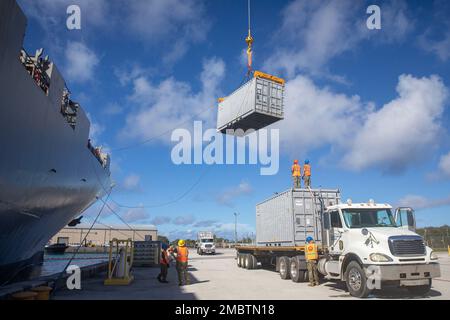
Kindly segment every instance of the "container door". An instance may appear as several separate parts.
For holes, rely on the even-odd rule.
[[[310,236],[318,242],[321,242],[321,230],[320,223],[317,222],[317,208],[321,208],[314,204],[314,200],[309,196],[309,192],[297,191],[294,194],[294,200],[293,206],[295,230],[295,241],[297,245],[304,245],[306,242],[306,238]]]
[[[343,231],[342,221],[340,217],[339,211],[335,210],[337,211],[330,211],[329,216],[330,214],[330,247],[329,249],[331,254],[340,254],[345,250],[343,238],[342,238],[344,230]]]
[[[415,214],[413,209],[408,207],[400,207],[402,208],[397,208],[395,214],[395,220],[397,224],[398,227],[409,230],[415,232],[416,230]]]

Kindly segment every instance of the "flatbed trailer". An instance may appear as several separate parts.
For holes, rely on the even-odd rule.
[[[296,246],[292,247],[282,246],[236,246],[237,256],[237,266],[243,268],[250,270],[259,268],[260,266],[264,268],[274,268],[279,273],[281,278],[285,280],[290,278],[295,282],[304,282],[308,281],[307,266],[305,256],[305,246]],[[320,258],[324,256],[323,246],[319,245],[318,248]]]

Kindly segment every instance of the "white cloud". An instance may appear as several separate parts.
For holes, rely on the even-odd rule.
[[[446,177],[450,178],[450,151],[449,153],[441,157],[439,164],[439,169]]]
[[[29,17],[36,19],[45,30],[50,31],[56,27],[59,28],[66,26],[66,20],[68,16],[66,13],[68,6],[75,4],[79,6],[81,10],[82,29],[94,26],[106,25],[111,16],[110,5],[109,1],[105,0],[75,0],[41,0],[37,1],[33,0],[19,0],[22,8]]]
[[[187,214],[189,215],[179,216],[174,219],[173,219],[172,223],[176,225],[190,225],[194,223],[195,222],[195,218],[193,215]]]
[[[128,210],[122,217],[125,222],[130,223],[142,221],[148,219],[149,217],[148,213],[146,212],[144,208],[136,208]]]
[[[209,228],[217,224],[217,221],[215,220],[202,220],[204,221],[199,221],[195,223],[193,227],[198,228]]]
[[[109,103],[103,111],[104,114],[109,116],[113,116],[118,115],[123,113],[124,109],[122,106],[117,103]]]
[[[280,128],[281,147],[293,156],[304,156],[313,149],[330,148],[335,162],[340,163],[348,169],[360,170],[370,167],[377,167],[385,171],[400,171],[416,163],[438,144],[440,134],[443,129],[441,122],[448,93],[441,79],[436,76],[417,78],[410,75],[401,75],[397,87],[398,97],[381,107],[376,109],[372,103],[362,102],[359,96],[349,96],[337,93],[328,88],[317,87],[308,77],[298,76],[286,83],[285,120],[273,126]],[[341,156],[341,160],[335,158]]]
[[[341,146],[346,144],[348,140],[352,139],[355,133],[365,119],[366,113],[371,111],[373,107],[371,104],[364,104],[358,95],[350,97],[346,95],[337,93],[326,87],[322,88],[318,87],[307,77],[298,75],[295,79],[288,81],[286,85],[285,108],[285,118],[282,123],[274,125],[279,128],[282,147],[293,155],[301,152],[304,156],[309,150],[321,147],[325,145],[332,145]]]
[[[291,77],[300,70],[311,69],[315,71],[320,68],[331,58],[351,48],[364,37],[364,26],[361,22],[358,26],[350,17],[354,15],[355,10],[361,9],[361,4],[353,1],[328,1],[324,2],[297,0],[290,3],[283,11],[282,25],[275,38],[282,40],[282,45],[265,64],[265,69],[285,71]]]
[[[164,56],[164,62],[172,63],[183,57],[191,44],[204,40],[210,28],[208,20],[205,16],[205,11],[204,2],[200,0],[186,0],[182,1],[172,0],[137,0],[132,2],[126,1],[125,10],[127,13],[126,21],[127,27],[131,30],[130,34],[135,35],[147,42],[157,43],[161,46],[170,46],[169,50]]]
[[[328,73],[325,67],[330,60],[346,52],[353,51],[363,40],[384,41],[402,41],[413,28],[413,23],[406,14],[407,10],[406,1],[390,1],[382,4],[382,31],[369,31],[366,26],[366,20],[368,16],[363,2],[350,0],[328,1],[295,0],[285,7],[282,13],[282,25],[276,33],[274,41],[278,48],[275,52],[264,64],[264,68],[272,72],[285,72],[289,77],[293,77],[300,71],[307,71],[313,74],[323,75]]]
[[[353,168],[358,170],[374,166],[382,167],[386,171],[400,171],[420,160],[437,146],[439,134],[443,131],[440,122],[448,96],[448,92],[441,79],[436,76],[417,78],[410,75],[401,75],[397,88],[398,97],[385,105],[380,109],[370,114],[363,126],[356,133],[355,139],[350,143],[350,148],[344,159],[344,163]]]
[[[449,206],[450,204],[450,196],[446,197],[447,198],[434,199],[430,199],[422,196],[416,195],[408,195],[397,201],[400,203],[397,205],[407,207],[411,207],[416,210],[429,209],[438,207]]]
[[[99,63],[99,59],[96,54],[83,43],[79,42],[68,42],[65,52],[66,63],[65,64],[65,74],[71,81],[76,82],[84,82],[93,79],[95,69]]]
[[[450,58],[450,22],[448,18],[448,13],[450,9],[450,5],[448,1],[444,0],[437,0],[433,2],[434,11],[433,12],[433,24],[426,29],[419,37],[418,41],[419,47],[428,52],[434,54],[443,62],[447,62]]]
[[[158,216],[154,218],[149,222],[152,224],[157,226],[161,225],[168,224],[171,222],[171,218],[163,216]]]
[[[152,84],[146,77],[141,76],[133,80],[133,94],[129,97],[130,101],[136,105],[137,110],[128,115],[126,121],[126,126],[120,132],[119,137],[123,139],[134,139],[143,140],[158,136],[175,128],[175,126],[180,126],[191,127],[191,123],[185,124],[192,119],[193,115],[199,114],[195,120],[204,120],[212,124],[214,114],[213,112],[216,99],[220,96],[218,88],[221,80],[225,73],[225,66],[224,61],[214,58],[204,61],[203,70],[200,77],[201,83],[201,90],[198,92],[194,92],[188,83],[178,81],[173,78],[169,78],[156,85]],[[170,141],[170,132],[166,135],[157,138],[169,144]]]
[[[245,181],[241,181],[239,185],[235,187],[230,188],[225,191],[216,198],[216,200],[219,204],[224,205],[229,207],[233,207],[234,205],[233,201],[238,197],[251,194],[253,190],[252,189],[251,185],[249,183]]]
[[[429,34],[430,34],[429,30],[419,37],[419,44],[421,48],[428,52],[435,54],[441,61],[445,62],[450,59],[450,23],[448,27],[449,28],[440,39],[435,39],[431,38]]]
[[[135,190],[139,188],[140,180],[141,179],[139,175],[135,174],[130,174],[124,179],[123,183],[123,187],[128,190]]]

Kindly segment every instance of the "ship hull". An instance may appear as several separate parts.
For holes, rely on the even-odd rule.
[[[14,0],[1,0],[0,5],[0,83],[0,271],[0,278],[12,277],[8,271],[12,268],[13,274],[23,265],[36,260],[35,258],[53,236],[73,219],[78,216],[109,191],[111,185],[109,167],[103,165],[88,147],[90,123],[83,109],[79,108],[75,127],[71,127],[61,113],[61,105],[65,83],[56,66],[52,65],[50,89],[46,94],[35,82],[19,60],[19,56],[26,27],[26,18]]]

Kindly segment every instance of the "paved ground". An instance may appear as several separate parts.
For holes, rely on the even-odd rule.
[[[281,280],[277,272],[269,270],[247,270],[236,267],[234,250],[222,250],[215,256],[201,256],[191,253],[190,270],[192,285],[178,288],[175,267],[170,267],[169,272],[169,284],[161,284],[155,279],[158,273],[158,269],[136,269],[134,273],[135,277],[133,284],[127,287],[103,287],[104,274],[96,278],[82,280],[82,291],[71,291],[65,290],[57,292],[54,299],[180,299],[186,300],[201,299],[226,300],[230,299],[243,300],[259,300],[264,299],[285,300],[292,299],[296,300],[305,299],[353,299],[345,290],[345,285],[338,282],[326,282],[318,287],[311,288],[305,283],[295,283],[289,280]],[[450,257],[446,254],[441,254],[440,259],[442,277],[434,280],[433,287],[428,296],[424,297],[413,297],[404,289],[394,288],[381,292],[376,292],[371,299],[450,299]]]

